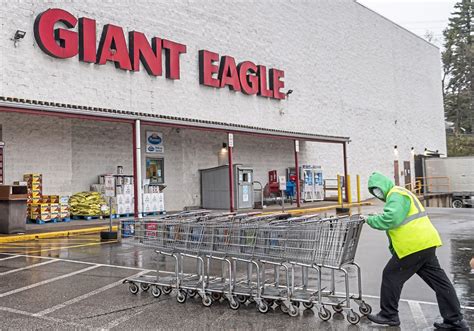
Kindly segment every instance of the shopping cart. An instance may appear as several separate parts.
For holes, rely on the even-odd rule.
[[[321,219],[317,214],[295,218],[289,218],[274,214],[263,216],[251,214],[211,214],[205,213],[197,215],[181,215],[153,220],[137,220],[135,226],[135,234],[131,240],[136,244],[152,248],[160,255],[174,259],[174,271],[169,275],[163,275],[157,262],[157,277],[139,277],[125,280],[133,294],[138,292],[138,286],[145,291],[151,287],[153,296],[158,297],[163,293],[169,294],[174,288],[177,292],[177,301],[183,304],[188,296],[200,295],[204,306],[210,306],[214,300],[227,299],[231,309],[238,309],[241,304],[247,301],[255,302],[260,312],[265,313],[275,303],[291,316],[297,316],[301,302],[305,308],[317,307],[319,317],[324,320],[330,319],[331,313],[325,306],[330,305],[338,312],[346,311],[348,322],[355,324],[359,322],[360,316],[351,309],[351,302],[357,302],[361,313],[368,314],[372,310],[362,299],[360,282],[360,268],[353,262],[363,221],[360,216]],[[354,295],[349,292],[349,280],[347,268],[357,268],[358,293]],[[335,289],[335,272],[341,272],[344,276],[344,295],[339,295]],[[184,258],[196,261],[196,273],[184,273]],[[331,279],[329,286],[322,287],[322,270],[331,270]],[[316,285],[311,288],[308,283],[310,271],[316,275]],[[302,275],[300,283],[295,282],[295,272],[296,268],[301,268]],[[217,264],[220,274],[213,273],[212,264]],[[268,278],[268,268],[272,271]],[[246,275],[239,279],[240,274]]]

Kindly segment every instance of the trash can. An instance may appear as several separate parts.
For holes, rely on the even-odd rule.
[[[24,233],[26,230],[27,202],[27,186],[5,185],[0,185],[0,233],[7,234]]]

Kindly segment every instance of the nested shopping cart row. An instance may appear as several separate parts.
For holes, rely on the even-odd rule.
[[[158,255],[170,258],[175,262],[172,276],[162,276],[157,264],[157,276],[126,279],[132,293],[138,292],[138,285],[144,290],[152,289],[152,294],[156,296],[176,290],[178,302],[185,302],[187,297],[197,295],[201,297],[203,305],[210,306],[214,300],[227,299],[231,308],[236,310],[244,302],[255,302],[260,312],[267,312],[269,308],[276,304],[291,316],[297,315],[300,304],[307,308],[317,307],[320,318],[327,320],[332,316],[326,306],[332,306],[336,312],[346,311],[349,322],[357,324],[361,317],[351,309],[351,302],[357,303],[361,313],[368,314],[372,310],[362,299],[360,284],[360,269],[354,260],[363,220],[358,216],[339,218],[321,218],[317,215],[286,219],[281,215],[262,216],[250,214],[213,214],[203,212],[192,214],[181,213],[175,216],[159,219],[134,221],[132,243],[154,249]],[[358,289],[357,294],[350,294],[348,271],[351,267],[356,270]],[[343,295],[336,292],[336,273],[341,273],[344,279]],[[194,260],[196,273],[184,273],[184,265]],[[329,270],[329,281],[323,281],[323,270]]]

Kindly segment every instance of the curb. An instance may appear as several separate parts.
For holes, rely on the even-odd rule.
[[[67,230],[51,232],[38,233],[17,235],[2,237],[0,237],[0,243],[4,243],[42,239],[65,237],[83,234],[97,233],[105,230],[109,230],[109,226],[102,226],[100,227],[86,228],[74,230]],[[112,226],[113,231],[117,231],[119,226]]]

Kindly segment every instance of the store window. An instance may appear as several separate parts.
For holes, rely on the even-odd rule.
[[[164,184],[164,159],[162,158],[146,158],[146,179],[149,179],[151,185],[152,184]]]

